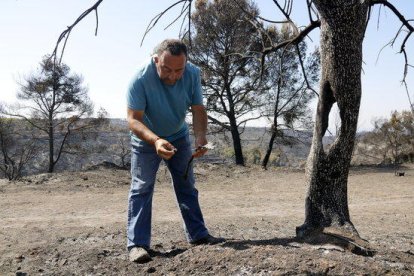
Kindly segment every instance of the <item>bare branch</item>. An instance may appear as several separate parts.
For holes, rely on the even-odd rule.
[[[188,2],[188,6],[185,8],[183,8],[181,12],[177,18],[173,20],[173,23],[181,17],[185,12],[188,8],[189,13],[190,11],[191,10],[187,7],[191,6],[191,4],[192,0],[181,0],[174,3],[153,18],[148,25],[141,41],[141,45],[140,43],[141,47],[146,36],[155,26],[162,17],[171,9],[177,5],[181,3],[185,3],[184,4]],[[168,28],[172,23],[165,27]]]
[[[310,22],[311,22],[315,21],[312,16],[312,13],[316,14],[317,16],[317,14],[314,9],[312,5],[313,3],[313,1],[311,0],[307,0],[308,14]]]
[[[300,52],[299,46],[300,45],[296,44],[296,49],[298,56],[303,75],[308,89],[309,89],[315,94],[319,97],[319,94],[311,86],[308,80],[306,70],[304,66],[304,65],[301,53]]]
[[[407,95],[411,110],[411,111],[414,116],[414,106],[411,100],[411,98],[409,92],[408,86],[405,80],[403,83],[405,87]]]
[[[393,11],[393,12],[405,26],[410,32],[414,32],[414,26],[410,25],[410,23],[409,22],[413,20],[408,20],[401,14],[397,8],[386,0],[371,0],[370,4],[371,6],[380,4],[385,6],[391,10]]]
[[[239,127],[244,124],[244,125],[248,122],[250,121],[259,119],[263,117],[263,115],[261,114],[255,117],[250,117],[240,121],[237,125]]]
[[[405,46],[407,42],[410,37],[414,32],[414,26],[410,23],[414,21],[411,19],[406,19],[394,5],[390,3],[386,0],[371,0],[370,4],[371,6],[378,5],[382,5],[390,9],[398,18],[401,21],[402,25],[399,29],[393,40],[385,46],[389,45],[393,46],[395,42],[402,32],[404,27],[407,29],[406,34],[401,44],[399,54],[403,54],[405,62],[402,82],[406,88],[408,98],[412,112],[414,113],[414,110],[408,90],[407,81],[406,83],[406,78],[408,74],[408,68],[413,66],[409,64],[408,57]]]
[[[296,45],[303,41],[306,36],[312,31],[315,29],[320,27],[320,21],[313,21],[306,27],[301,31],[297,33],[297,35],[276,45],[273,45],[269,47],[265,47],[263,50],[261,58],[261,71],[264,72],[265,62],[265,57],[270,53],[275,52],[280,49],[286,47],[290,45]]]
[[[297,44],[303,40],[309,33],[315,29],[320,27],[320,21],[316,21],[312,22],[305,28],[292,38],[288,40],[286,40],[276,45],[271,46],[264,49],[263,54],[266,55],[272,52],[275,52],[280,49],[289,45],[293,45]]]
[[[231,129],[230,125],[227,124],[209,115],[208,114],[208,119],[212,121],[211,122],[222,127],[222,128],[230,131]]]
[[[289,9],[289,5],[290,6],[292,1],[290,0],[286,0],[284,1],[284,5],[283,9],[277,0],[273,0],[273,1],[278,8],[286,18],[290,21],[291,21],[290,17],[291,9]]]
[[[177,21],[180,19],[183,14],[185,14],[186,10],[189,9],[189,5],[185,5],[186,2],[184,2],[182,9],[179,15],[169,24],[163,29],[166,30],[171,26]]]
[[[258,15],[254,16],[249,12],[245,9],[244,9],[242,5],[240,5],[239,1],[235,0],[233,0],[233,1],[246,15],[252,19],[256,19],[256,18],[261,20],[265,22],[276,24],[281,24],[290,22],[288,20],[276,21],[264,18]]]
[[[56,65],[56,60],[59,59],[59,62],[60,63],[61,63],[64,52],[68,39],[73,28],[81,21],[90,13],[95,10],[96,20],[96,24],[95,35],[97,35],[98,27],[98,14],[97,9],[99,5],[104,1],[102,0],[98,0],[93,6],[86,10],[76,19],[72,25],[68,26],[66,30],[61,33],[58,39],[55,47],[52,53],[51,58],[53,57],[54,58],[54,62]],[[59,46],[62,41],[64,41],[64,44],[59,58],[58,58],[58,50]]]

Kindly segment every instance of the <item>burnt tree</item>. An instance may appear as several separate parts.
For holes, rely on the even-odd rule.
[[[406,49],[407,42],[414,32],[413,20],[407,20],[397,8],[386,0],[306,0],[310,24],[304,28],[297,28],[290,17],[294,0],[273,0],[275,7],[286,19],[276,23],[288,23],[296,29],[297,36],[262,49],[262,65],[266,55],[280,50],[291,45],[296,45],[305,39],[312,30],[321,27],[320,45],[322,76],[320,82],[320,94],[318,102],[316,118],[311,149],[308,159],[306,171],[306,181],[308,185],[308,192],[306,198],[306,216],[304,224],[297,228],[297,236],[302,238],[327,234],[340,240],[352,241],[348,244],[363,244],[358,248],[364,250],[364,241],[360,239],[357,231],[351,221],[348,208],[347,183],[352,152],[354,147],[361,95],[362,47],[367,24],[370,18],[370,10],[376,5],[384,6],[397,16],[402,25],[392,42],[396,42],[397,37],[403,36],[400,49],[405,58],[404,81],[410,66]],[[338,106],[341,120],[339,134],[329,150],[325,151],[322,144],[322,139],[327,130],[329,114],[335,102]],[[174,1],[172,5],[154,18],[149,29],[153,27],[162,16],[173,7],[181,3],[184,7],[179,16],[187,16],[190,25],[191,19],[191,0]],[[63,37],[84,17],[98,8],[101,0],[82,14],[59,38],[58,44],[63,41]],[[265,33],[259,21],[268,22],[277,22],[251,16],[248,20],[257,26],[260,33]],[[364,252],[370,254],[369,250]]]
[[[306,180],[309,188],[306,200],[306,214],[305,223],[297,229],[297,236],[305,236],[308,232],[317,228],[332,226],[346,229],[352,233],[358,234],[350,219],[347,195],[347,183],[349,168],[353,150],[357,125],[361,94],[362,44],[366,27],[366,21],[369,7],[368,2],[353,1],[352,5],[347,1],[314,1],[321,19],[321,28],[320,47],[322,71],[320,86],[320,93],[313,136],[312,144],[306,167]],[[322,140],[328,127],[328,119],[330,111],[334,103],[337,103],[341,120],[339,134],[329,151],[324,152]]]

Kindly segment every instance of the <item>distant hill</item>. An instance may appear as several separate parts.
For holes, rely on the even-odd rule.
[[[85,144],[87,151],[79,155],[63,154],[56,167],[56,171],[72,171],[83,170],[101,164],[113,164],[116,166],[121,166],[121,152],[130,151],[129,140],[129,131],[126,119],[117,118],[115,119],[109,119],[109,123],[98,130],[94,129],[90,139],[86,139],[83,137],[71,137],[71,143]],[[286,166],[298,168],[303,168],[308,155],[312,139],[312,132],[307,132],[285,131],[283,136],[289,140],[278,138],[274,145],[271,158],[269,162],[269,166]],[[267,149],[271,134],[266,128],[260,127],[246,127],[241,135],[242,139],[243,151],[247,164],[260,163]],[[233,163],[234,158],[232,141],[230,133],[209,134],[207,139],[215,145],[215,149],[210,151],[206,156],[196,162],[225,163]],[[28,166],[25,173],[30,174],[40,172],[45,172],[47,168],[47,139],[41,140],[38,145],[45,149],[36,157],[34,165]],[[334,137],[325,137],[323,142],[327,144],[332,143]],[[31,135],[27,135],[28,140]],[[128,155],[126,159],[131,159]]]

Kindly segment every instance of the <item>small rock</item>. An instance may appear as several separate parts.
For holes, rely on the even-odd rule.
[[[152,273],[156,272],[156,271],[155,267],[150,267],[147,269],[147,273]]]
[[[111,251],[112,250],[106,249],[104,249],[104,250],[100,252],[97,254],[99,258],[100,257],[106,257],[110,255]]]
[[[67,259],[61,259],[58,264],[59,266],[63,266],[67,264]]]

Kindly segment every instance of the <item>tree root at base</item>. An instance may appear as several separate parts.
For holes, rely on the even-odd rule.
[[[314,228],[305,226],[301,226],[296,228],[296,234],[297,238],[306,243],[322,245],[327,244],[332,244],[340,247],[348,251],[358,255],[366,256],[371,257],[376,254],[376,250],[371,246],[367,240],[363,239],[359,236],[357,232],[350,232],[343,228],[339,227],[326,227]]]

